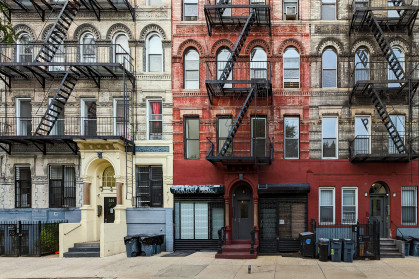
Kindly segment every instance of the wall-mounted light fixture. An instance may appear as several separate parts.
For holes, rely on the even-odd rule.
[[[393,192],[392,196],[395,197],[396,197],[396,192]]]
[[[366,193],[365,191],[364,196],[367,197],[368,195],[367,191]]]

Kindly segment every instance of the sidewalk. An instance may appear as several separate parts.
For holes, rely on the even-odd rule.
[[[321,262],[317,259],[274,256],[260,256],[254,260],[234,260],[214,259],[214,252],[198,252],[186,257],[161,257],[164,253],[151,257],[144,257],[126,258],[125,254],[118,255],[105,258],[60,258],[53,256],[38,258],[6,258],[0,257],[0,278],[54,278],[58,277],[65,278],[73,277],[92,278],[195,278],[209,278],[213,279],[230,278],[290,278],[295,279],[300,278],[304,279],[313,278],[335,278],[339,279],[358,278],[419,278],[419,258],[409,257],[402,259],[383,259],[379,261],[355,261],[351,263],[345,263]],[[251,265],[251,274],[248,274],[248,265]]]

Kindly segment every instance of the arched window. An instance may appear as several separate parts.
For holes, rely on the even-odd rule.
[[[127,70],[130,70],[130,51],[128,39],[127,35],[123,33],[119,33],[115,35],[114,40],[115,47],[114,48],[115,53],[114,54],[114,62],[117,63],[124,65]]]
[[[30,45],[31,40],[30,36],[26,33],[22,33],[19,37],[17,41],[18,46],[17,47],[17,62],[32,62],[33,58],[33,47],[34,46]]]
[[[81,38],[81,61],[84,62],[91,63],[95,63],[96,61],[96,53],[95,40],[94,36],[90,33],[85,33]]]
[[[184,88],[187,89],[199,89],[199,56],[198,52],[194,49],[190,49],[186,51],[184,58]]]
[[[323,52],[322,57],[322,87],[325,88],[336,88],[337,86],[337,56],[334,50],[329,48]]]
[[[161,39],[157,34],[152,34],[147,38],[146,47],[147,64],[146,68],[147,72],[163,72],[163,51]]]
[[[283,76],[284,88],[299,88],[300,86],[300,57],[298,52],[296,48],[292,47],[288,47],[285,51],[283,57]]]
[[[267,55],[264,49],[260,47],[256,47],[252,49],[251,53],[250,78],[253,79],[266,79],[267,77]]]
[[[106,168],[103,173],[102,183],[102,187],[115,187],[116,185],[115,172],[113,167],[111,166],[110,166]]]
[[[223,71],[225,67],[231,52],[227,47],[222,47],[224,48],[219,49],[217,53],[217,79],[220,79],[222,75]],[[232,88],[232,84],[230,83],[228,83],[224,85],[224,88]],[[228,75],[227,80],[232,80],[232,72],[230,72],[229,77]]]
[[[399,62],[404,72],[405,68],[404,54],[401,48],[397,46],[391,48],[394,54]],[[398,80],[394,72],[391,68],[389,64],[388,66],[388,80]],[[389,83],[388,86],[391,87],[399,87],[400,85],[400,83]]]
[[[362,47],[358,48],[355,54],[355,83],[361,80],[369,80],[369,71],[370,67],[369,58],[369,54],[366,48]]]

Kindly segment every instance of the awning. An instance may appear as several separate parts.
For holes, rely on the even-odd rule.
[[[272,194],[276,193],[280,194],[283,193],[309,193],[310,191],[310,184],[259,184],[258,187],[258,192],[259,194],[270,193]]]
[[[224,185],[172,185],[170,188],[171,193],[176,194],[213,194],[224,194]]]

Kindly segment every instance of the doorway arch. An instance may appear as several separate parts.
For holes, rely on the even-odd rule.
[[[252,187],[248,183],[244,182],[238,182],[234,187],[232,193],[232,208],[233,212],[232,217],[232,240],[250,240],[250,233],[253,227],[254,221],[253,194]]]
[[[370,221],[376,221],[380,223],[380,237],[385,238],[389,237],[389,218],[388,214],[389,202],[388,195],[389,197],[389,190],[388,186],[385,182],[381,181],[377,181],[372,184],[369,190],[369,211]]]

